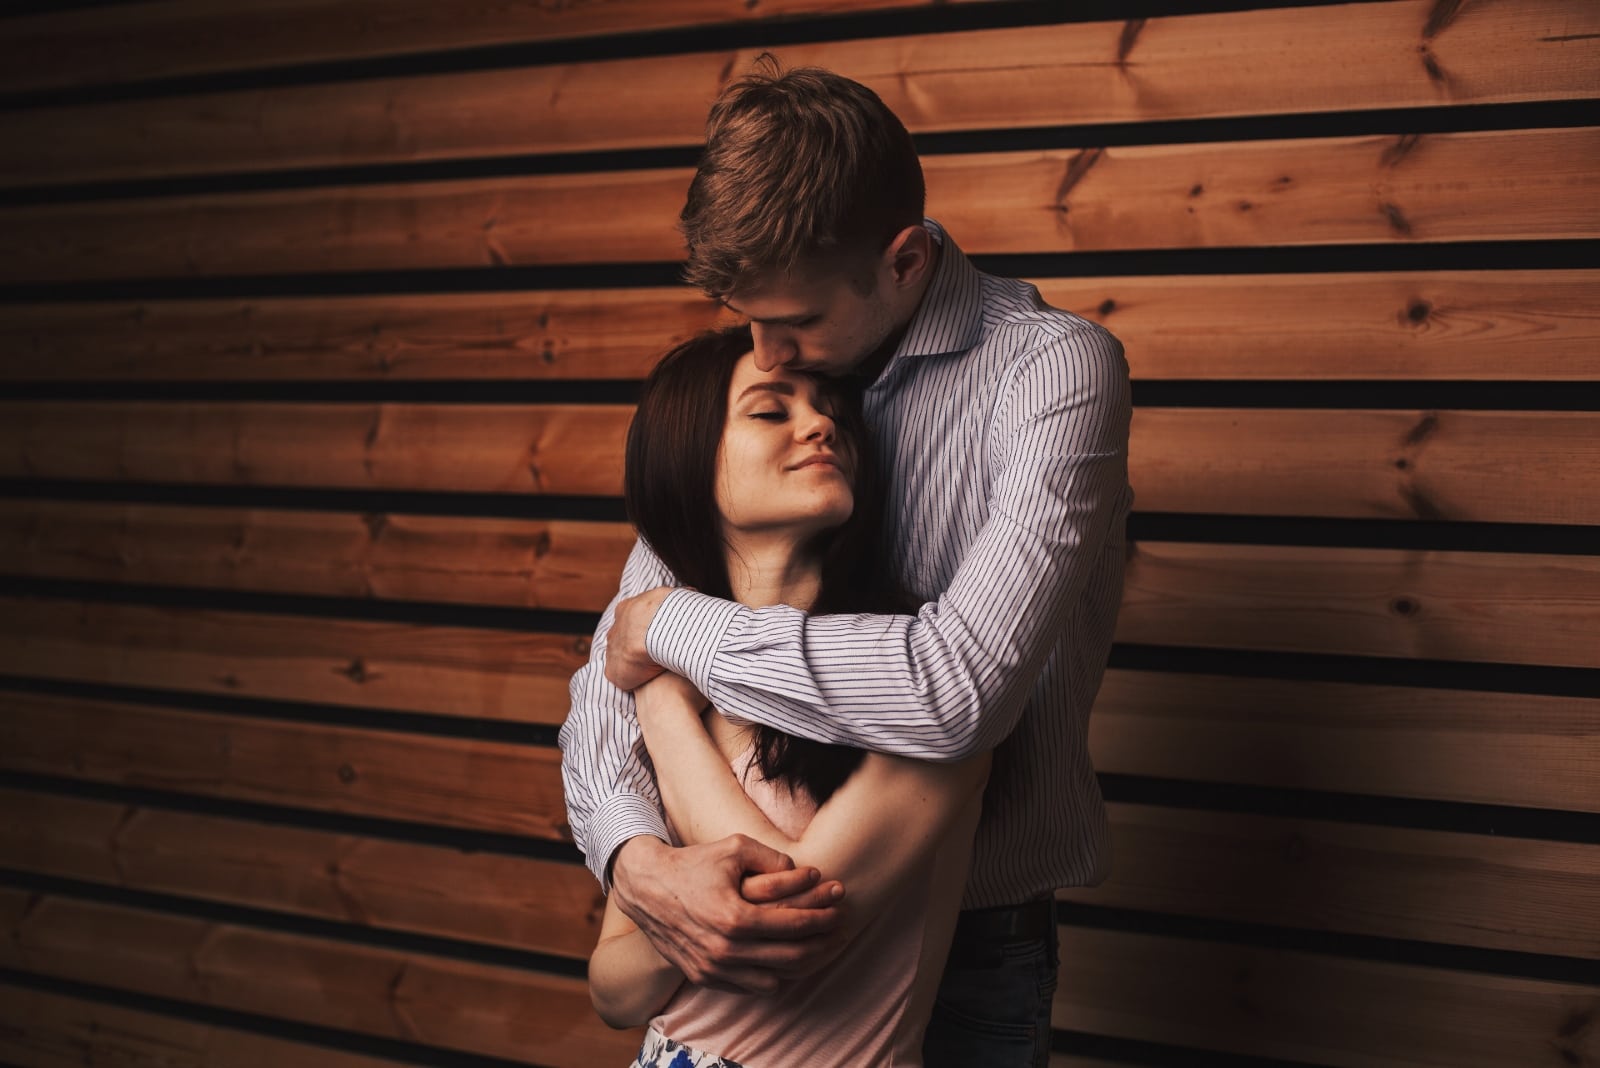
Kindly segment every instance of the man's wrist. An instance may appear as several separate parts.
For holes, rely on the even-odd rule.
[[[670,848],[666,842],[652,834],[640,834],[625,840],[612,854],[607,870],[608,881],[614,890],[618,887],[616,877],[622,865],[622,860],[625,853],[629,856],[629,871],[635,871],[641,865],[648,865],[653,856],[659,855],[659,851]]]
[[[709,697],[711,665],[723,636],[734,619],[749,610],[736,603],[712,597],[687,588],[676,588],[671,591],[655,609],[645,635],[646,652],[655,663],[686,678]]]

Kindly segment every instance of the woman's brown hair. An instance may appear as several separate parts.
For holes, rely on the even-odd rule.
[[[748,326],[701,333],[668,351],[647,379],[626,442],[624,495],[629,521],[680,583],[712,596],[732,599],[715,489],[717,459],[727,415],[727,397],[736,364],[753,346]],[[821,585],[811,612],[897,612],[905,608],[886,567],[879,566],[882,498],[861,415],[859,396],[840,381],[818,379],[835,421],[836,447],[852,459],[854,508],[845,524],[819,534],[813,546],[822,559]],[[848,777],[864,757],[861,750],[805,739],[759,725],[754,753],[763,777],[806,789],[820,804]]]

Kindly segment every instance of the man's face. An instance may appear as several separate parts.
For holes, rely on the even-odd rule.
[[[750,319],[757,367],[764,371],[779,367],[834,376],[847,374],[878,348],[898,326],[890,297],[892,289],[882,269],[871,273],[864,263],[856,271],[803,269],[764,278],[729,295],[723,302],[733,312]],[[863,294],[861,287],[869,276],[873,283],[871,290]]]

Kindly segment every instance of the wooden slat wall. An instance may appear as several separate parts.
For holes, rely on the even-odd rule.
[[[1264,1058],[1319,1065],[1571,1065],[1600,1053],[1600,361],[1600,125],[1600,7],[1575,0],[1383,0],[1074,22],[1050,4],[908,0],[678,0],[587,5],[448,5],[337,0],[148,0],[0,19],[0,476],[0,1061],[32,1066],[97,1063],[374,1068],[464,1058],[549,1066],[625,1063],[638,1034],[609,1032],[588,1009],[581,973],[603,906],[566,827],[554,732],[631,540],[616,498],[633,386],[662,350],[725,313],[673,282],[676,216],[708,100],[760,50],[841,70],[874,86],[924,141],[932,213],[968,252],[1120,335],[1135,378],[1133,545],[1117,644],[1090,730],[1114,825],[1116,868],[1105,886],[1061,891],[1063,963],[1054,1016],[1057,1068]]]

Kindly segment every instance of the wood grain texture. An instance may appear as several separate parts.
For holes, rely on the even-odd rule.
[[[24,913],[5,928],[9,937],[0,942],[0,961],[9,967],[187,1002],[537,1064],[571,1065],[622,1064],[637,1050],[642,1031],[611,1032],[594,1016],[583,980],[514,967],[214,922],[202,918],[0,888],[0,915]]]
[[[977,0],[689,0],[606,0],[602,3],[456,0],[446,7],[424,0],[235,0],[222,10],[208,0],[166,0],[156,4],[117,5],[95,12],[67,11],[8,20],[7,66],[0,78],[0,92],[137,81],[188,75],[370,58],[719,24],[754,23],[805,16],[919,8]]]
[[[1116,864],[1109,880],[1099,887],[1062,890],[1056,896],[1067,902],[1313,930],[1596,959],[1600,952],[1600,846],[1127,804],[1109,805]],[[9,869],[137,890],[252,907],[366,927],[411,932],[584,959],[596,941],[603,897],[583,866],[18,790],[0,790],[0,800],[16,818],[0,826],[0,862]]]
[[[693,332],[733,318],[699,293],[683,288],[630,289],[344,297],[268,298],[232,301],[161,301],[0,306],[0,342],[9,357],[0,368],[0,380],[271,380],[596,379],[642,378],[660,355]]]
[[[32,401],[0,403],[0,477],[521,494],[617,495],[621,490],[622,447],[631,410],[621,405],[560,405]],[[1589,412],[1184,408],[1141,407],[1133,414],[1129,471],[1140,511],[1575,524],[1600,524],[1600,495],[1580,491],[1600,484],[1600,416]]]
[[[1115,670],[1108,672],[1090,723],[1091,748],[1100,771],[1166,778],[1600,812],[1600,701],[1581,698]],[[0,601],[0,670],[15,676],[560,725],[568,708],[567,679],[585,660],[586,639],[439,627],[405,626],[141,606],[10,598]]]
[[[588,637],[487,629],[47,599],[0,598],[0,671],[20,676],[440,715],[558,725],[567,714],[569,677],[587,660]]]
[[[115,1065],[119,1068],[256,1068],[409,1068],[414,1062],[395,1061],[164,1014],[151,1013],[104,1002],[77,998],[0,981],[0,1054],[18,1068],[81,1068],[86,1065]]]
[[[1246,814],[1163,808],[1149,805],[1109,805],[1115,863],[1109,880],[1098,887],[1058,890],[1057,899],[1076,903],[1251,923],[1592,959],[1600,958],[1600,846]]]
[[[1122,642],[1407,658],[1600,667],[1596,622],[1600,617],[1600,557],[1532,554],[1144,542],[1131,548],[1116,636]]]
[[[1034,253],[1134,249],[1590,238],[1600,235],[1600,127],[1117,147],[926,157],[928,209],[969,253]],[[676,261],[683,253],[675,223],[690,176],[685,168],[298,189],[32,205],[0,209],[0,283],[107,279]]]
[[[687,288],[639,289],[0,305],[0,381],[206,381],[507,379],[641,379],[664,351],[696,331],[733,318]],[[1600,270],[1467,271],[1033,279],[1048,302],[1104,324],[1123,341],[1134,379],[1600,380]]]
[[[1422,0],[1344,5],[1336,16],[1315,7],[999,29],[782,46],[774,52],[786,66],[821,66],[874,88],[910,130],[918,132],[1085,124],[1560,99],[1600,93],[1600,14],[1576,0],[1516,0],[1462,10],[1438,32],[1428,32],[1434,4]],[[432,75],[358,80],[0,113],[0,152],[0,185],[24,185],[700,144],[708,106],[729,77],[750,68],[758,48]]]
[[[373,599],[475,604],[601,612],[612,598],[634,536],[624,524],[22,500],[0,501],[0,573],[42,578]],[[1309,653],[1600,667],[1592,623],[1600,614],[1600,563],[1591,557],[1540,554],[1178,543],[1146,540],[1131,547],[1116,638],[1124,642]]]
[[[634,537],[631,527],[617,523],[499,519],[390,513],[350,513],[9,499],[0,501],[0,573],[69,579],[371,599],[501,605],[537,609],[601,611],[612,598]]]
[[[1588,1063],[1600,1055],[1600,1031],[1590,1023],[1600,1008],[1600,994],[1591,986],[1191,940],[1063,927],[1060,980],[1052,1021],[1057,1028],[1307,1063],[1351,1065],[1449,1065],[1458,1068],[1503,1068],[1507,1065],[1559,1068]]]
[[[1107,672],[1090,720],[1090,749],[1099,772],[1182,780],[1594,812],[1600,811],[1600,699],[1573,697],[1112,669]]]
[[[194,795],[306,808],[557,840],[568,838],[559,772],[560,751],[546,747],[210,713],[0,690],[0,737],[5,740],[0,766],[8,770],[180,792]]]
[[[151,403],[147,404],[23,402],[0,405],[0,469],[13,476],[137,479],[194,483],[380,488],[525,494],[615,495],[620,492],[623,443],[632,408],[616,405],[567,406],[242,403]]]
[[[1123,341],[1134,379],[1335,379],[1594,380],[1600,377],[1600,272],[1520,271],[1354,273],[1059,279],[1036,279],[1045,301],[1102,323]]]
[[[1144,407],[1134,412],[1129,465],[1139,508],[1151,511],[1594,525],[1600,521],[1600,496],[1586,489],[1600,484],[1600,415],[1585,412],[1347,410],[1190,409]]]
[[[0,788],[0,804],[11,817],[0,823],[0,864],[7,868],[129,889],[270,910],[363,927],[409,932],[584,959],[596,943],[604,900],[595,878],[582,865],[189,812]]]

